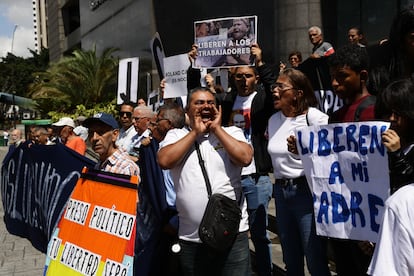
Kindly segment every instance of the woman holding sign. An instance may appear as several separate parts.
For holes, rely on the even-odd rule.
[[[302,72],[294,69],[286,69],[281,72],[276,82],[272,87],[274,103],[274,108],[280,110],[271,116],[268,123],[268,130],[269,138],[268,151],[272,159],[275,180],[275,193],[276,217],[283,254],[283,258],[287,268],[287,275],[304,275],[304,257],[305,255],[308,269],[312,275],[330,275],[324,240],[316,235],[313,211],[313,200],[311,191],[306,179],[301,159],[297,151],[294,130],[302,126],[322,124],[327,124],[328,116],[315,108],[317,101],[309,80]]]

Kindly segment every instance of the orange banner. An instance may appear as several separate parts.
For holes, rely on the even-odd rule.
[[[124,176],[112,174],[99,172],[99,176],[90,177],[86,169],[74,188],[72,194],[67,203],[65,209],[49,243],[45,268],[45,275],[133,275],[133,259],[136,225],[136,210],[138,199],[137,185],[139,177],[133,176],[127,182]]]

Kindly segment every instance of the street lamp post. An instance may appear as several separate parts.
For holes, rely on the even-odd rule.
[[[15,93],[17,92],[13,91],[12,94],[13,110],[13,128],[16,129],[16,113],[15,98]]]
[[[17,23],[14,27],[13,33],[12,36],[11,48],[11,52],[13,55],[14,43],[15,34],[17,27],[18,29],[18,27]]]

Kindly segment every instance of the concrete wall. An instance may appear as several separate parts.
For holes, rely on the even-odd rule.
[[[312,47],[308,37],[308,30],[311,25],[319,25],[323,30],[321,14],[321,4],[319,0],[282,0],[278,1],[276,10],[278,15],[276,23],[278,36],[273,37],[279,49],[279,59],[286,63],[287,61],[289,52],[296,50],[300,51],[304,60],[310,55]]]

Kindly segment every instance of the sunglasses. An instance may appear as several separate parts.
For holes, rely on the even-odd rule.
[[[130,118],[132,116],[132,112],[130,112],[120,111],[119,113],[121,118],[122,117],[125,115]]]

